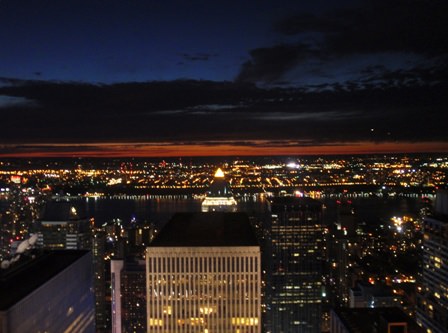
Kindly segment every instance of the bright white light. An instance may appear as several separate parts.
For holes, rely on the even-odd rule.
[[[294,193],[296,197],[303,197],[304,196],[303,192],[296,190]]]

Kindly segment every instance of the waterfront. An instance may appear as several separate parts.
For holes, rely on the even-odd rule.
[[[201,199],[190,196],[128,196],[116,197],[84,198],[78,199],[86,202],[86,216],[95,219],[95,225],[99,226],[115,219],[120,219],[124,225],[133,222],[139,224],[150,223],[160,229],[176,212],[201,212]],[[377,196],[364,197],[360,196],[347,199],[342,198],[342,201],[349,202],[355,213],[358,221],[373,224],[388,221],[391,217],[407,215],[418,217],[420,210],[427,201],[419,194],[411,196],[381,197]],[[269,212],[266,196],[260,194],[240,197],[237,210],[245,212],[250,216],[266,216]],[[342,197],[335,196],[318,199],[324,204],[325,223],[335,222],[337,218],[336,213],[338,204]]]

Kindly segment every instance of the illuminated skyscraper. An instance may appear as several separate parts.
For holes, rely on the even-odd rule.
[[[235,212],[237,209],[237,203],[233,196],[231,189],[228,183],[225,179],[225,176],[222,170],[219,167],[215,174],[212,182],[204,200],[202,203],[202,212],[215,211],[220,211]]]
[[[272,253],[270,274],[267,299],[270,332],[280,333],[303,332],[321,332],[321,325],[322,299],[324,292],[322,283],[323,245],[322,206],[320,202],[306,197],[277,197],[272,200],[271,205],[272,220],[271,235]]]
[[[246,213],[210,212],[208,213],[178,213],[173,217],[149,246],[146,253],[147,269],[147,302],[148,332],[162,332],[166,333],[183,332],[206,332],[213,333],[234,332],[261,333],[261,286],[260,249]]]
[[[112,298],[112,333],[127,332],[146,332],[146,273],[144,260],[136,260],[130,259],[113,259],[111,262]]]
[[[429,332],[448,332],[448,190],[439,190],[437,193],[435,207],[433,214],[424,218],[423,262],[423,270],[421,284],[421,289],[418,295],[417,304],[417,322],[425,328]]]
[[[92,246],[94,277],[95,305],[95,319],[97,332],[110,331],[110,301],[106,301],[110,295],[110,288],[107,288],[106,280],[107,274],[109,262],[105,260],[106,252],[106,236],[104,232],[96,232],[93,237],[92,242]]]
[[[39,246],[50,249],[91,249],[91,242],[92,232],[90,223],[86,216],[84,209],[80,202],[62,201],[51,201],[45,206],[42,218],[38,221],[38,232],[39,236],[37,242]]]

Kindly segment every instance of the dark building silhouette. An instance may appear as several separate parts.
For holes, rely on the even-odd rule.
[[[320,332],[322,323],[322,299],[325,292],[322,281],[323,267],[323,246],[322,203],[307,197],[297,197],[287,196],[272,198],[271,205],[272,220],[271,233],[271,275],[268,279],[267,297],[268,315],[268,330],[274,333],[309,332]]]
[[[331,316],[330,333],[415,333],[422,333],[426,332],[422,328],[418,326],[414,320],[406,315],[402,310],[397,307],[389,307],[385,308],[336,308],[331,311]]]
[[[6,269],[0,269],[0,333],[47,332],[95,332],[94,315],[94,307],[92,277],[92,260],[90,251],[78,250],[67,250],[65,251],[53,251],[22,253],[20,259],[12,264]]]

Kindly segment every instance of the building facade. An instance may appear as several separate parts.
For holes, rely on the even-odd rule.
[[[322,318],[322,300],[325,295],[324,287],[322,282],[323,270],[324,245],[322,219],[322,203],[307,197],[276,197],[271,202],[272,223],[270,236],[271,240],[271,275],[268,279],[267,299],[269,330],[276,333],[305,332],[321,332]]]
[[[202,203],[202,211],[205,212],[221,211],[222,212],[237,212],[237,203],[233,196],[230,186],[226,180],[223,172],[220,168],[216,172],[204,199]]]
[[[236,333],[240,332],[253,333],[261,333],[261,277],[260,248],[251,229],[247,215],[240,213],[177,213],[148,248],[146,253],[147,281],[147,320],[148,332],[177,332]]]
[[[423,269],[419,291],[417,295],[417,310],[416,314],[417,322],[429,332],[448,332],[448,190],[440,190],[436,195],[435,209],[433,214],[424,218],[423,261]]]
[[[147,313],[146,308],[146,266],[145,261],[141,260],[126,259],[111,259],[112,303],[112,333],[129,332],[146,332]]]
[[[0,271],[0,333],[47,332],[95,332],[93,285],[92,259],[89,251],[49,251],[41,253],[32,253],[29,257],[25,254],[8,269]]]
[[[48,203],[44,209],[42,217],[38,220],[38,232],[39,236],[37,242],[40,247],[57,250],[68,249],[91,249],[92,227],[90,222],[86,216],[83,205],[79,202],[64,201],[53,201]]]

